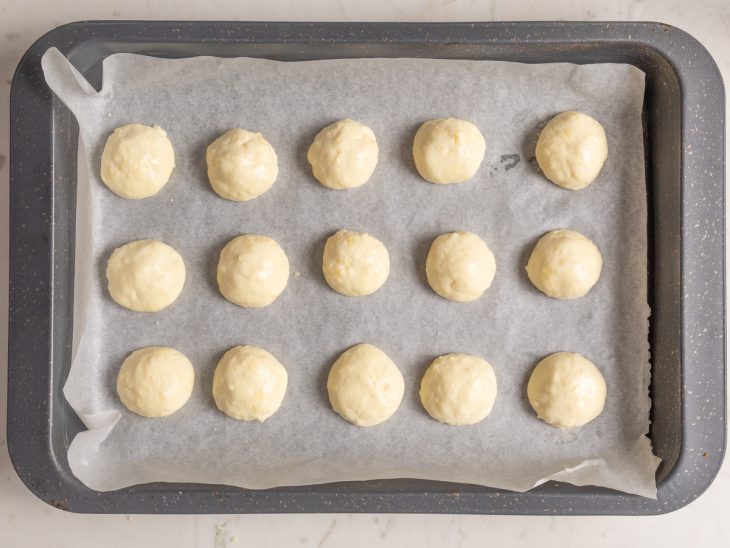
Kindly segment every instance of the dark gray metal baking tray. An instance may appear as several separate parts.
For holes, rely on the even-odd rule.
[[[39,498],[57,507],[77,512],[116,513],[394,512],[513,514],[660,514],[680,508],[702,494],[720,468],[725,446],[724,149],[725,123],[723,82],[714,61],[698,41],[676,28],[654,23],[486,23],[436,24],[169,22],[75,22],[52,30],[30,47],[16,70],[11,90],[10,211],[10,300],[8,402],[8,447],[18,475]],[[525,62],[632,63],[647,73],[645,98],[649,252],[650,340],[652,351],[652,442],[663,461],[657,473],[658,497],[656,501],[599,488],[571,486],[552,482],[522,494],[469,485],[410,480],[368,481],[255,491],[223,486],[188,484],[146,484],[104,494],[87,489],[69,471],[66,454],[69,442],[83,426],[61,394],[69,369],[72,338],[75,192],[78,131],[74,118],[45,86],[39,58],[51,45],[60,49],[90,81],[100,84],[102,59],[115,52],[129,52],[169,57],[204,55],[262,57],[285,60],[349,57],[421,57],[487,59]]]

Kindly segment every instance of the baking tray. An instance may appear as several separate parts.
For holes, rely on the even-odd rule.
[[[502,514],[660,514],[680,508],[698,497],[716,477],[725,449],[724,90],[718,68],[701,44],[681,30],[657,23],[463,23],[459,24],[363,23],[111,22],[76,22],[52,30],[32,45],[16,69],[11,91],[10,201],[10,294],[7,446],[18,475],[39,498],[57,507],[76,512],[113,513],[398,512]],[[652,354],[652,443],[662,462],[657,472],[658,497],[656,501],[600,488],[574,486],[550,482],[523,494],[478,486],[407,479],[341,483],[255,491],[219,485],[149,483],[103,494],[86,488],[70,472],[66,455],[69,442],[84,427],[61,394],[71,361],[76,180],[78,129],[74,118],[45,85],[40,64],[41,55],[51,46],[58,47],[93,84],[101,85],[101,61],[110,54],[124,52],[170,57],[203,55],[260,57],[289,61],[351,57],[420,57],[499,60],[520,62],[631,63],[646,72],[645,121],[648,202],[650,338]]]

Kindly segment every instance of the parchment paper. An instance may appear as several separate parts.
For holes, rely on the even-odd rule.
[[[644,73],[628,65],[521,64],[479,61],[408,59],[360,59],[286,63],[255,59],[198,58],[171,60],[125,54],[110,55],[103,63],[103,88],[98,94],[55,49],[42,59],[47,83],[78,118],[91,178],[79,181],[73,362],[64,393],[89,429],[72,440],[68,456],[73,473],[93,490],[109,490],[152,481],[220,483],[252,488],[399,477],[455,481],[523,491],[550,479],[609,487],[654,498],[657,460],[645,435],[649,427],[646,207],[641,117]],[[325,388],[327,369],[343,350],[362,341],[382,348],[403,371],[407,391],[399,411],[387,423],[365,429],[348,424],[330,409]],[[602,416],[583,428],[564,432],[536,419],[525,397],[526,381],[533,366],[546,354],[564,350],[581,352],[598,365],[608,381],[608,399]],[[187,283],[176,304],[157,314],[134,313],[115,304],[107,294],[103,268],[112,249],[130,240],[159,238],[181,252],[187,267]],[[261,345],[275,355],[289,371],[289,389],[280,411],[263,424],[233,421],[218,411],[211,397],[211,379],[217,361],[229,347],[241,344]],[[434,356],[460,351],[485,357],[495,368],[500,390],[491,416],[474,427],[450,427],[432,420],[419,404],[418,391],[421,376]],[[539,175],[533,156],[538,127],[556,113],[570,108],[590,113],[606,127],[611,154],[597,182],[575,193],[558,188]],[[98,175],[104,141],[115,127],[133,121],[165,128],[175,148],[177,165],[168,185],[156,196],[140,201],[123,200],[106,189]],[[172,346],[188,356],[196,368],[196,385],[190,401],[177,413],[165,419],[143,419],[126,410],[115,395],[115,381],[122,359],[135,349],[152,345]],[[227,240],[245,232],[275,237],[290,258],[292,276],[284,293],[269,307],[250,311],[227,302],[218,292],[215,277],[218,254]],[[604,254],[604,269],[599,283],[585,298],[561,303],[533,289],[523,270],[536,238],[555,228],[573,228],[591,237]],[[233,126],[262,132],[279,154],[279,177],[271,191],[246,204],[226,201],[212,191],[206,179],[205,148],[215,137]],[[426,119],[449,116],[471,120],[484,132],[488,145],[486,159],[474,180],[458,185],[432,185],[417,176],[410,149],[416,128]],[[427,285],[423,268],[431,240],[440,233],[462,229],[478,233],[494,252],[498,267],[492,287],[476,302],[461,305],[439,298]],[[356,191],[331,191],[317,184],[306,161],[306,150],[320,128],[345,116],[361,121],[373,128],[380,146],[380,161],[371,181]],[[392,261],[389,280],[375,295],[348,299],[327,288],[320,269],[324,239],[342,227],[370,232],[386,244]]]

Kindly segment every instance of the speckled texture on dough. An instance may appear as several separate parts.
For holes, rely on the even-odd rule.
[[[345,229],[341,229],[326,240],[322,261],[322,270],[327,283],[336,291],[347,296],[367,296],[378,290],[387,280],[390,270],[390,261],[387,249],[378,239],[366,233],[356,232]]]
[[[484,158],[486,147],[485,139],[479,130],[472,122],[453,118],[428,120],[421,125],[415,135],[413,145],[413,158],[419,174],[427,181],[438,184],[447,184],[460,183],[471,179],[477,172]]]
[[[391,418],[401,404],[404,392],[404,379],[398,368],[382,350],[370,344],[357,344],[346,350],[335,362],[330,369],[327,380],[327,390],[332,408],[342,417],[355,425],[365,427],[377,425]]]
[[[109,295],[121,306],[139,312],[157,312],[169,306],[177,299],[184,287],[186,276],[186,269],[182,258],[176,250],[163,242],[155,240],[138,240],[124,245],[114,250],[107,262],[106,273]]]
[[[226,352],[218,363],[215,370],[212,389],[216,407],[230,417],[238,420],[263,422],[274,414],[280,407],[284,398],[288,381],[288,376],[285,368],[275,357],[262,348],[248,345],[234,347]]]
[[[540,133],[535,152],[537,161],[544,175],[557,185],[572,190],[579,190],[591,184],[598,176],[606,160],[608,153],[608,146],[605,130],[598,121],[584,113],[568,111],[559,114],[550,120]]]
[[[289,276],[289,264],[287,256],[279,244],[273,239],[267,236],[249,234],[239,236],[228,242],[220,252],[216,276],[220,292],[228,300],[243,307],[259,308],[269,306],[285,290]]]
[[[239,128],[233,128],[224,133],[208,146],[206,154],[207,170],[210,183],[217,194],[224,198],[234,201],[246,201],[256,198],[268,190],[274,183],[278,174],[277,155],[270,143],[260,134]]]
[[[156,194],[168,181],[175,165],[175,160],[173,147],[165,131],[157,126],[147,126],[140,124],[127,124],[116,128],[109,136],[102,153],[100,174],[103,181],[113,192],[124,198],[133,199],[147,198]]]
[[[186,403],[192,392],[194,384],[194,369],[188,358],[175,349],[166,347],[148,347],[133,351],[123,362],[117,377],[117,392],[120,399],[128,409],[144,417],[162,417],[173,414]]]
[[[531,373],[527,388],[528,399],[539,418],[561,429],[567,429],[580,427],[595,419],[604,408],[607,390],[606,383],[598,368],[581,354],[572,352],[556,352],[542,359]]]
[[[463,231],[439,235],[432,243],[427,257],[425,266],[428,283],[437,294],[449,300],[459,302],[470,302],[479,298],[491,285],[496,272],[496,265],[495,258],[492,252],[482,239],[474,233]]]
[[[475,424],[486,418],[492,410],[497,394],[497,381],[491,365],[480,357],[457,353],[438,357],[431,364],[421,380],[419,395],[423,406],[433,418],[441,422],[454,425],[468,425]]]
[[[562,300],[577,299],[587,294],[599,280],[603,265],[603,259],[599,249],[591,240],[579,232],[565,229],[558,229],[549,232],[540,238],[531,253],[525,268],[529,278],[533,285],[548,296]]]
[[[311,165],[314,176],[323,186],[336,190],[356,188],[366,183],[372,175],[378,162],[379,151],[375,135],[371,129],[363,123],[348,119],[344,119],[327,126],[318,133],[310,147],[307,154],[307,159]]]

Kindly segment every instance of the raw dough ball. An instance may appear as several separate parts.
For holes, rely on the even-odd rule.
[[[156,312],[165,308],[174,302],[182,291],[186,276],[186,269],[182,258],[176,250],[161,241],[153,240],[139,240],[124,245],[114,250],[107,263],[106,274],[110,295],[118,304],[132,310],[142,312]]]
[[[416,167],[420,175],[429,182],[443,184],[464,182],[474,176],[479,168],[485,155],[486,145],[484,138],[478,128],[470,122],[453,118],[428,120],[418,130],[415,136],[413,147],[413,154]]]
[[[157,126],[147,126],[139,124],[129,124],[117,128],[107,139],[101,161],[101,179],[113,192],[122,197],[132,199],[141,199],[155,195],[168,181],[175,164],[174,151],[165,131]]]
[[[359,344],[348,349],[336,360],[329,372],[327,386],[330,401],[334,410],[346,420],[358,426],[372,426],[385,421],[395,413],[401,402],[404,392],[404,380],[398,368],[383,351],[370,344]]]
[[[379,240],[368,234],[342,229],[329,238],[326,243],[323,256],[323,273],[328,284],[336,291],[347,296],[363,296],[371,294],[378,290],[385,282],[389,274],[390,267],[389,256],[385,247]]]
[[[181,353],[173,348],[163,347],[149,347],[134,351],[123,362],[117,378],[117,391],[121,401],[130,410],[144,417],[161,417],[169,415],[181,408],[187,401],[192,393],[194,382],[194,369],[189,360]]]
[[[286,370],[279,361],[266,351],[254,346],[237,346],[227,351],[217,365],[213,380],[213,395],[218,409],[232,418],[245,421],[256,420],[263,422],[278,410],[285,395],[288,379]]]
[[[496,265],[494,256],[485,243],[475,234],[463,231],[440,235],[433,241],[426,262],[426,273],[429,284],[436,293],[449,300],[460,302],[468,302],[479,298],[491,284],[496,271]]]
[[[278,174],[277,156],[272,146],[261,134],[234,127],[226,132],[207,147],[207,156],[208,176],[212,187],[219,196],[234,201],[247,201],[257,197],[267,191],[274,183]]]
[[[423,406],[432,417],[440,422],[455,425],[469,425],[478,423],[490,414],[497,394],[497,384],[495,375],[489,363],[479,357],[460,353],[439,356],[431,364],[424,375],[421,383],[420,396]]]
[[[378,147],[374,133],[369,127],[359,122],[348,119],[343,119],[326,127],[318,133],[308,151],[307,158],[312,167],[314,176],[322,185],[331,189],[346,189],[359,187],[369,180],[378,162]]]
[[[601,124],[590,116],[579,112],[570,111],[559,114],[551,119],[541,132],[536,147],[536,157],[539,165],[545,176],[557,185],[568,189],[577,190],[586,187],[595,180],[607,158],[608,152],[606,133]]]
[[[272,303],[283,291],[287,285],[289,274],[289,263],[286,255],[277,242],[270,237],[258,235],[242,235],[231,240],[221,251],[217,272],[217,279],[220,291],[226,299],[241,306],[255,308],[264,307]]]
[[[528,399],[539,418],[561,429],[575,428],[586,424],[599,416],[604,407],[607,391],[605,379],[595,365],[580,354],[567,352],[558,352],[548,356],[538,363],[531,375],[528,384]]]
[[[537,288],[548,296],[562,300],[579,298],[587,293],[599,279],[602,268],[602,257],[600,251],[590,239],[575,231],[562,229],[552,231],[540,238],[532,252],[526,267],[528,277]]]

